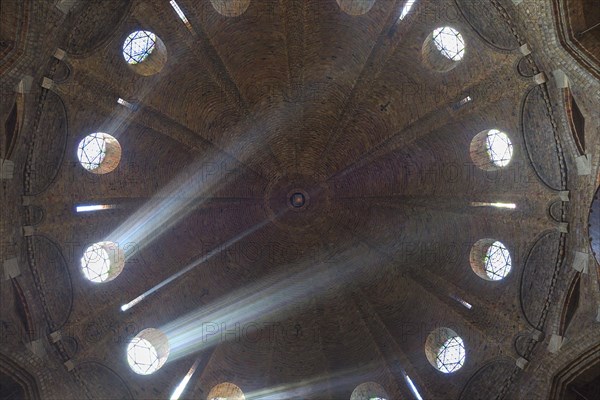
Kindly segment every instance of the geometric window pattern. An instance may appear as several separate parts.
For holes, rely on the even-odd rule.
[[[447,58],[454,61],[458,61],[462,59],[464,55],[465,47],[464,41],[462,35],[454,29],[450,27],[442,27],[434,30],[433,35],[433,41],[437,49]]]
[[[160,361],[157,350],[148,340],[138,337],[134,337],[130,342],[127,349],[128,362],[133,371],[138,374],[145,375],[151,374],[160,368]]]
[[[509,164],[513,153],[513,147],[511,141],[505,133],[496,129],[492,129],[487,133],[486,142],[486,151],[492,163],[498,167],[503,167]]]
[[[111,136],[101,132],[96,132],[85,137],[79,144],[77,154],[79,160],[82,166],[87,170],[95,170],[100,166],[106,155],[106,139]]]
[[[444,373],[451,373],[461,368],[464,364],[466,356],[464,344],[463,340],[458,336],[453,336],[455,337],[448,338],[439,349],[437,353],[436,360],[437,368]]]
[[[508,250],[500,241],[496,241],[487,250],[484,261],[484,266],[487,276],[492,280],[500,280],[506,277],[509,273],[511,269],[511,258]]]
[[[365,382],[358,385],[353,391],[350,396],[350,400],[385,400],[389,398],[389,397],[384,388],[379,384],[375,382]]]
[[[84,276],[91,281],[96,282],[103,282],[108,279],[110,268],[110,258],[108,252],[105,250],[104,245],[111,242],[99,242],[88,247],[84,253],[81,261],[81,265]]]
[[[123,47],[123,55],[126,62],[130,64],[137,64],[143,61],[151,54],[155,47],[156,37],[154,33],[147,31],[135,31],[128,36],[125,41]]]

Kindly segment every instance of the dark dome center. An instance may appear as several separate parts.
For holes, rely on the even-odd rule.
[[[296,208],[300,208],[304,206],[306,201],[304,194],[303,194],[299,192],[295,192],[290,198],[290,202],[292,206]]]

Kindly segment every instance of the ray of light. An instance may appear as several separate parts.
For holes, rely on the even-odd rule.
[[[258,390],[244,394],[247,400],[283,400],[293,398],[317,397],[322,398],[330,389],[343,388],[353,385],[357,385],[361,383],[368,372],[376,368],[378,364],[372,363],[367,364],[362,364],[351,369],[347,369],[322,376],[317,376],[295,382],[286,383],[271,387]]]
[[[247,167],[244,161],[255,155],[259,148],[265,145],[265,134],[257,121],[257,127],[249,130],[243,138],[224,148],[215,147],[200,159],[194,161],[186,167],[178,175],[162,188],[150,199],[108,235],[106,239],[136,250],[125,255],[128,258],[148,245],[207,200],[220,188],[228,182],[228,177],[242,165]],[[120,120],[114,122],[116,128],[123,129],[124,119],[123,114],[128,115],[134,111],[121,107],[126,110],[121,116]],[[248,143],[252,143],[254,150],[247,153]],[[236,158],[246,152],[242,160]]]
[[[405,378],[409,387],[417,399],[418,400],[423,400],[417,388],[412,381],[409,376],[405,374]]]
[[[516,209],[516,204],[512,203],[492,202],[471,202],[471,205],[477,207],[483,207],[487,206],[492,207],[510,209]]]
[[[461,304],[468,309],[472,309],[473,306],[469,303],[458,296],[454,295],[451,295],[452,298]]]
[[[234,339],[239,326],[257,325],[270,319],[274,319],[289,313],[292,308],[303,306],[311,300],[327,292],[336,286],[351,283],[357,276],[356,272],[367,262],[367,257],[355,248],[350,248],[343,257],[346,261],[334,263],[318,263],[313,265],[313,261],[309,260],[287,268],[283,268],[286,272],[266,278],[255,284],[243,288],[211,304],[176,319],[160,328],[168,337],[171,350],[169,360],[172,361],[187,355],[212,347],[221,342]],[[294,268],[300,272],[290,273],[289,269]],[[351,253],[354,257],[345,257]]]
[[[175,0],[170,0],[170,4],[177,14],[178,16],[187,27],[189,24],[189,22],[187,18],[182,10]]]
[[[76,212],[80,213],[81,212],[89,212],[101,210],[110,209],[114,208],[114,206],[112,205],[79,205],[81,206],[76,206]]]
[[[225,171],[221,168],[215,166],[223,165],[217,157],[213,157],[210,161],[197,161],[188,166],[179,176],[170,182],[119,226],[107,236],[108,240],[122,244],[134,244],[137,251],[146,246],[159,236],[178,222],[190,212],[204,202],[220,185],[224,179]],[[131,257],[132,253],[126,256]]]
[[[182,269],[161,282],[137,297],[128,303],[121,306],[121,311],[126,311],[139,303],[153,293],[189,272],[199,265],[204,263],[245,237],[266,225],[271,221],[267,219],[257,224],[226,242],[225,244],[221,245],[191,262]]]
[[[399,18],[401,20],[402,20],[408,15],[412,8],[416,0],[407,0],[402,10],[402,12]]]
[[[170,400],[178,400],[182,394],[191,378],[195,372],[199,364],[200,360],[198,357],[188,372],[176,388],[170,398]]]

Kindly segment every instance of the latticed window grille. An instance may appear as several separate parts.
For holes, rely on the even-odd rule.
[[[101,243],[96,243],[86,249],[81,260],[82,271],[85,277],[91,281],[96,282],[105,282],[109,277],[110,266],[111,266],[109,254]]]
[[[501,242],[495,241],[487,250],[484,261],[484,266],[487,276],[492,280],[500,280],[506,277],[509,273],[511,269],[511,259],[510,254],[506,247]]]
[[[486,151],[491,161],[495,166],[502,167],[508,165],[512,157],[513,151],[513,147],[511,142],[507,135],[503,132],[495,129],[493,129],[488,132],[486,140]]]
[[[156,42],[156,37],[154,33],[147,31],[135,31],[128,36],[125,41],[123,47],[123,55],[126,62],[130,64],[138,64],[145,60],[152,52],[155,48]]]
[[[466,354],[463,340],[457,335],[446,340],[439,349],[436,358],[437,368],[442,372],[447,373],[451,373],[461,368],[464,364]]]
[[[143,330],[131,339],[127,347],[127,360],[130,367],[135,373],[142,375],[148,375],[153,373],[162,367],[167,360],[170,352],[169,342],[167,336],[160,330],[153,328],[148,328]]]
[[[459,61],[464,57],[465,45],[462,35],[456,30],[450,27],[442,27],[434,30],[433,35],[433,41],[436,47],[441,53],[443,55],[449,59],[455,61]]]
[[[160,359],[156,349],[148,340],[138,337],[134,337],[129,344],[127,350],[128,362],[133,371],[139,374],[146,375],[153,373],[160,368]]]
[[[100,132],[93,133],[85,137],[79,144],[77,155],[80,162],[83,167],[88,170],[95,170],[100,166],[106,155],[106,151],[107,147],[106,142],[108,135]]]

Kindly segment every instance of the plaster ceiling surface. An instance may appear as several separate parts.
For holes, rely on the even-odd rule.
[[[189,22],[184,24],[166,0],[132,1],[117,14],[98,1],[70,11],[58,47],[66,49],[67,80],[55,80],[53,91],[66,109],[66,157],[51,186],[35,197],[45,210],[44,221],[35,229],[61,246],[71,281],[72,306],[62,328],[78,340],[75,362],[93,360],[109,368],[123,380],[133,398],[167,398],[197,359],[201,365],[186,389],[184,398],[204,398],[217,383],[233,382],[250,398],[349,398],[356,385],[377,381],[393,399],[414,397],[404,377],[408,374],[425,398],[458,398],[472,375],[487,363],[514,356],[514,337],[530,325],[519,304],[520,283],[529,250],[544,232],[555,228],[546,211],[559,188],[546,185],[557,173],[558,158],[546,157],[533,166],[523,135],[523,105],[536,84],[517,70],[522,57],[495,8],[466,7],[467,2],[418,0],[408,16],[399,19],[404,1],[374,1],[347,14],[336,1],[251,1],[220,15],[209,1],[178,0]],[[126,363],[125,350],[128,338],[145,328],[159,328],[168,335],[172,351],[165,365],[151,376],[135,375]],[[84,245],[108,239],[127,249],[124,271],[112,281],[96,285],[83,279],[79,264]],[[85,135],[96,131],[111,133],[119,142],[123,152],[117,169],[107,174],[92,174],[79,166],[74,148]],[[154,32],[166,47],[166,61],[160,72],[144,77],[124,62],[121,49],[127,35],[138,28]],[[450,327],[464,339],[467,357],[464,367],[447,375],[430,366],[425,353],[426,337],[437,327]],[[471,268],[468,257],[473,244],[484,237],[502,241],[510,251],[514,269],[502,282],[482,280]],[[507,132],[514,146],[513,161],[505,168],[487,172],[472,164],[470,144],[477,133],[494,128]],[[438,72],[424,60],[423,45],[435,28],[450,25],[464,35],[465,55],[450,71]],[[116,208],[80,215],[69,211],[76,204],[112,204]],[[515,210],[473,206],[485,202],[516,203]],[[148,291],[146,298],[123,313],[120,307]],[[295,208],[289,199],[301,192],[304,205]],[[533,119],[545,117],[534,106],[525,114]],[[482,13],[490,15],[485,22],[469,20]],[[117,97],[132,103],[135,109],[117,104]],[[468,95],[473,100],[460,108],[455,105]]]

